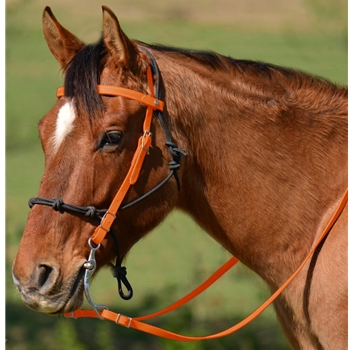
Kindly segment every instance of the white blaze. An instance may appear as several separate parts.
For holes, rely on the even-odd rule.
[[[76,116],[75,115],[74,107],[72,102],[67,102],[60,108],[56,122],[56,128],[53,139],[55,152],[56,151],[57,151],[59,147],[67,135],[73,130],[74,126],[73,122],[74,122]]]

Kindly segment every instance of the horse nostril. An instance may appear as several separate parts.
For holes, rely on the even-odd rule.
[[[36,287],[40,292],[41,293],[46,293],[50,291],[55,287],[57,279],[59,274],[58,269],[53,266],[52,266],[45,264],[41,264],[36,268],[36,272],[34,277],[33,286],[36,285]]]
[[[41,264],[43,265],[39,265],[38,270],[38,288],[41,289],[45,284],[49,278],[50,275],[53,270],[53,268],[47,265]]]

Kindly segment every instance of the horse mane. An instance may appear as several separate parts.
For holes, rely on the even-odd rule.
[[[278,70],[287,74],[294,71],[291,69],[259,61],[235,59],[230,56],[225,56],[209,50],[196,50],[180,48],[169,46],[149,44],[141,43],[142,45],[155,50],[162,52],[170,53],[179,55],[190,59],[209,68],[216,70],[225,70],[231,68],[233,66],[238,68],[243,69],[248,66],[252,69],[257,71],[266,73],[270,74],[274,70]]]
[[[65,69],[65,81],[64,85],[65,89],[65,96],[75,98],[78,114],[81,109],[86,111],[91,119],[96,113],[104,110],[104,106],[100,97],[96,89],[96,85],[100,83],[100,76],[105,66],[107,51],[102,39],[98,43],[85,46],[84,48],[77,52],[77,53],[69,63]]]
[[[186,58],[188,62],[198,63],[201,67],[205,67],[211,71],[220,72],[227,74],[233,74],[237,80],[239,73],[245,80],[256,79],[258,76],[261,80],[260,88],[267,88],[268,82],[275,80],[280,86],[281,90],[286,91],[298,90],[302,88],[313,94],[324,93],[330,97],[338,94],[347,95],[347,89],[341,89],[336,85],[323,78],[305,73],[297,70],[259,61],[236,59],[210,51],[193,50],[155,44],[147,44],[136,40],[137,44],[155,51],[172,55],[177,58]],[[101,98],[98,94],[95,87],[100,83],[100,76],[105,66],[107,51],[102,39],[95,44],[87,45],[76,54],[68,65],[65,70],[65,96],[75,98],[78,112],[81,109],[86,111],[91,119],[98,112],[104,112],[104,107]]]
[[[322,77],[291,68],[264,62],[245,59],[236,59],[229,56],[225,56],[212,51],[195,50],[179,48],[168,46],[149,44],[138,42],[144,46],[157,51],[181,56],[205,66],[210,69],[217,71],[224,71],[227,73],[236,67],[236,72],[240,72],[246,76],[251,74],[255,77],[265,78],[269,80],[276,78],[280,81],[281,76],[297,87],[305,86],[309,87],[320,88],[322,84],[325,87],[333,87],[338,88],[339,86]]]

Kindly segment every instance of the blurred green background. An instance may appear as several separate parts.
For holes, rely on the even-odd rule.
[[[241,331],[220,340],[195,343],[177,343],[156,338],[103,321],[93,320],[71,320],[60,317],[52,317],[31,311],[24,306],[12,282],[11,267],[22,233],[28,212],[27,199],[36,195],[43,170],[43,159],[36,124],[55,102],[55,88],[63,83],[58,65],[47,48],[41,30],[41,15],[44,7],[49,4],[62,24],[86,42],[96,42],[101,32],[101,4],[107,5],[115,11],[127,36],[146,42],[201,49],[210,49],[232,57],[259,60],[292,67],[325,77],[339,84],[347,84],[347,0],[191,0],[147,1],[135,0],[83,1],[53,0],[49,2],[38,0],[7,0],[6,5],[6,346],[10,350],[42,349],[58,350],[123,349],[243,349],[289,349],[276,320],[272,306],[256,320]],[[107,305],[110,309],[132,316],[141,316],[166,306],[194,288],[230,257],[227,253],[192,221],[182,213],[172,213],[163,224],[133,248],[127,259],[128,274],[136,295],[130,302],[122,301],[117,294],[116,284],[107,269],[94,280],[93,295],[96,301]],[[245,267],[239,266],[228,273],[208,291],[183,308],[152,323],[173,331],[191,335],[206,335],[228,328],[246,316],[268,297],[268,290],[264,283]]]

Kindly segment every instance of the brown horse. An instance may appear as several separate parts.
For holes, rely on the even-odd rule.
[[[82,207],[108,208],[128,172],[139,138],[143,132],[145,105],[129,98],[99,94],[96,88],[98,84],[130,89],[148,95],[152,93],[146,76],[151,59],[147,52],[156,60],[160,74],[152,76],[161,91],[164,103],[163,120],[154,117],[151,129],[153,145],[146,157],[138,180],[126,193],[123,204],[133,201],[156,187],[155,191],[142,200],[116,214],[113,226],[119,248],[118,256],[121,261],[133,245],[161,222],[174,207],[179,208],[188,214],[226,249],[265,280],[273,292],[294,272],[308,253],[327,223],[347,186],[347,88],[337,86],[325,80],[296,71],[267,64],[234,59],[209,52],[198,52],[151,45],[131,40],[123,33],[113,12],[103,7],[103,39],[95,45],[87,45],[59,24],[49,8],[45,9],[43,17],[44,34],[49,48],[65,73],[65,90],[52,109],[39,123],[39,131],[45,156],[45,169],[38,196],[50,199],[62,198],[51,203],[58,211],[34,201],[13,268],[13,276],[25,304],[34,310],[51,314],[59,314],[77,309],[82,305],[84,266],[89,254],[88,242],[98,222],[75,211],[64,210],[64,203]],[[275,302],[275,309],[284,332],[295,349],[347,349],[347,206],[323,243],[293,282]],[[97,268],[109,264],[116,255],[114,239],[107,233],[96,253]],[[157,188],[170,172],[176,175]],[[179,169],[181,149],[187,152]]]

